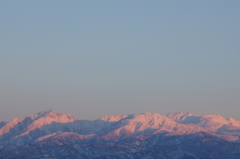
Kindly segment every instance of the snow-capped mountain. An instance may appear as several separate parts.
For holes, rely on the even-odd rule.
[[[223,158],[240,158],[240,144],[239,140],[240,132],[240,122],[232,118],[226,119],[219,115],[205,115],[201,116],[191,113],[170,113],[165,116],[159,114],[146,112],[141,114],[114,115],[106,116],[100,118],[92,121],[88,120],[78,120],[69,114],[57,113],[51,110],[47,110],[36,114],[36,115],[20,119],[17,118],[8,123],[4,122],[0,122],[0,153],[6,158],[42,158],[46,157],[65,158],[118,158],[139,158],[139,156],[153,158],[188,158],[215,158],[220,155]],[[228,146],[226,150],[223,147]]]
[[[193,125],[204,128],[205,129],[210,133],[217,134],[224,133],[222,132],[227,131],[234,130],[235,134],[238,133],[240,133],[239,129],[240,127],[240,121],[238,121],[231,117],[228,119],[223,118],[220,114],[214,115],[210,114],[201,116],[191,113],[186,113],[180,112],[178,113],[169,113],[167,116],[168,118],[173,120],[179,123],[181,123],[185,125]],[[232,135],[234,134],[233,132]]]

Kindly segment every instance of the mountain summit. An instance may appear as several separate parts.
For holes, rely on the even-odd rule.
[[[17,118],[8,123],[1,121],[0,128],[0,153],[5,154],[11,154],[12,158],[17,158],[18,154],[23,155],[22,158],[37,158],[33,150],[37,149],[41,150],[37,154],[39,158],[48,157],[67,158],[66,155],[73,156],[69,158],[85,158],[98,158],[105,155],[106,159],[106,152],[102,148],[115,149],[109,154],[115,155],[121,152],[125,152],[133,158],[137,158],[135,152],[147,152],[149,147],[153,153],[160,145],[165,152],[157,151],[166,158],[171,158],[170,153],[175,153],[181,157],[191,154],[198,154],[197,152],[187,151],[185,146],[182,146],[185,150],[172,152],[176,150],[168,150],[161,146],[174,146],[188,143],[194,147],[198,144],[207,144],[214,145],[213,143],[229,144],[230,147],[240,146],[238,143],[240,134],[240,122],[232,118],[226,119],[219,115],[205,115],[201,116],[188,112],[170,113],[166,116],[154,113],[145,112],[141,114],[113,115],[105,116],[92,121],[88,120],[77,120],[72,115],[60,113],[50,110],[40,112],[35,115],[21,119]],[[205,150],[204,145],[198,147],[199,153]],[[240,156],[240,150],[235,153]],[[209,152],[205,152],[210,159]],[[95,153],[95,154],[90,153],[87,149]],[[199,154],[198,158],[203,157]],[[96,153],[100,150],[102,153]],[[189,156],[194,158],[194,155]],[[119,158],[125,158],[123,156]]]
[[[57,122],[64,123],[68,122],[72,122],[76,120],[73,116],[69,114],[57,113],[52,110],[46,110],[48,111],[43,111],[39,113],[38,113],[34,116],[30,118],[35,120],[35,121],[40,119],[41,120],[46,123]]]

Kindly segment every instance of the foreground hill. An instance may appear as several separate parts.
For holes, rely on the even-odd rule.
[[[149,158],[177,159],[184,158],[231,158],[235,159],[240,158],[240,144],[239,140],[240,132],[240,122],[232,118],[226,119],[219,115],[207,115],[201,116],[191,113],[169,113],[166,117],[159,114],[153,114],[146,112],[141,114],[119,115],[115,115],[105,116],[93,121],[87,120],[77,120],[71,115],[61,113],[57,113],[51,110],[47,110],[39,113],[33,116],[22,119],[17,118],[8,123],[4,122],[0,122],[0,152],[4,158],[47,158],[47,157],[68,159],[81,158],[91,159],[98,158],[122,158],[126,159]]]

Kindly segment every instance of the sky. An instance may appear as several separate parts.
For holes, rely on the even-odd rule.
[[[240,120],[240,13],[240,0],[209,0],[196,1],[188,0],[178,1],[152,0],[148,1],[130,0],[94,0],[90,1],[80,0],[44,0],[38,1],[24,0],[20,1],[14,0],[0,0],[0,121],[10,121],[14,118],[22,118],[33,115],[39,112],[51,109],[57,112],[72,114],[75,118],[93,120],[105,115],[120,114],[135,114],[145,112],[157,113],[165,115],[171,112],[192,112],[199,115],[210,114],[219,114],[226,118],[231,117]]]

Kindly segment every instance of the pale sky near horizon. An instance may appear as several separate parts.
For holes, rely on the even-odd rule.
[[[51,109],[57,112],[70,114],[79,119],[96,119],[104,115],[141,113],[145,111],[165,115],[170,112],[192,112],[199,115],[208,114],[220,114],[226,118],[231,117],[240,120],[240,0],[234,0],[190,1],[192,0],[174,1],[152,0],[148,1],[130,0],[122,0],[116,1],[108,0],[94,1],[72,0],[67,1],[61,0],[48,0],[34,1],[26,0],[18,1],[0,0],[0,121],[9,121],[16,117],[21,118],[34,115],[39,112]]]

